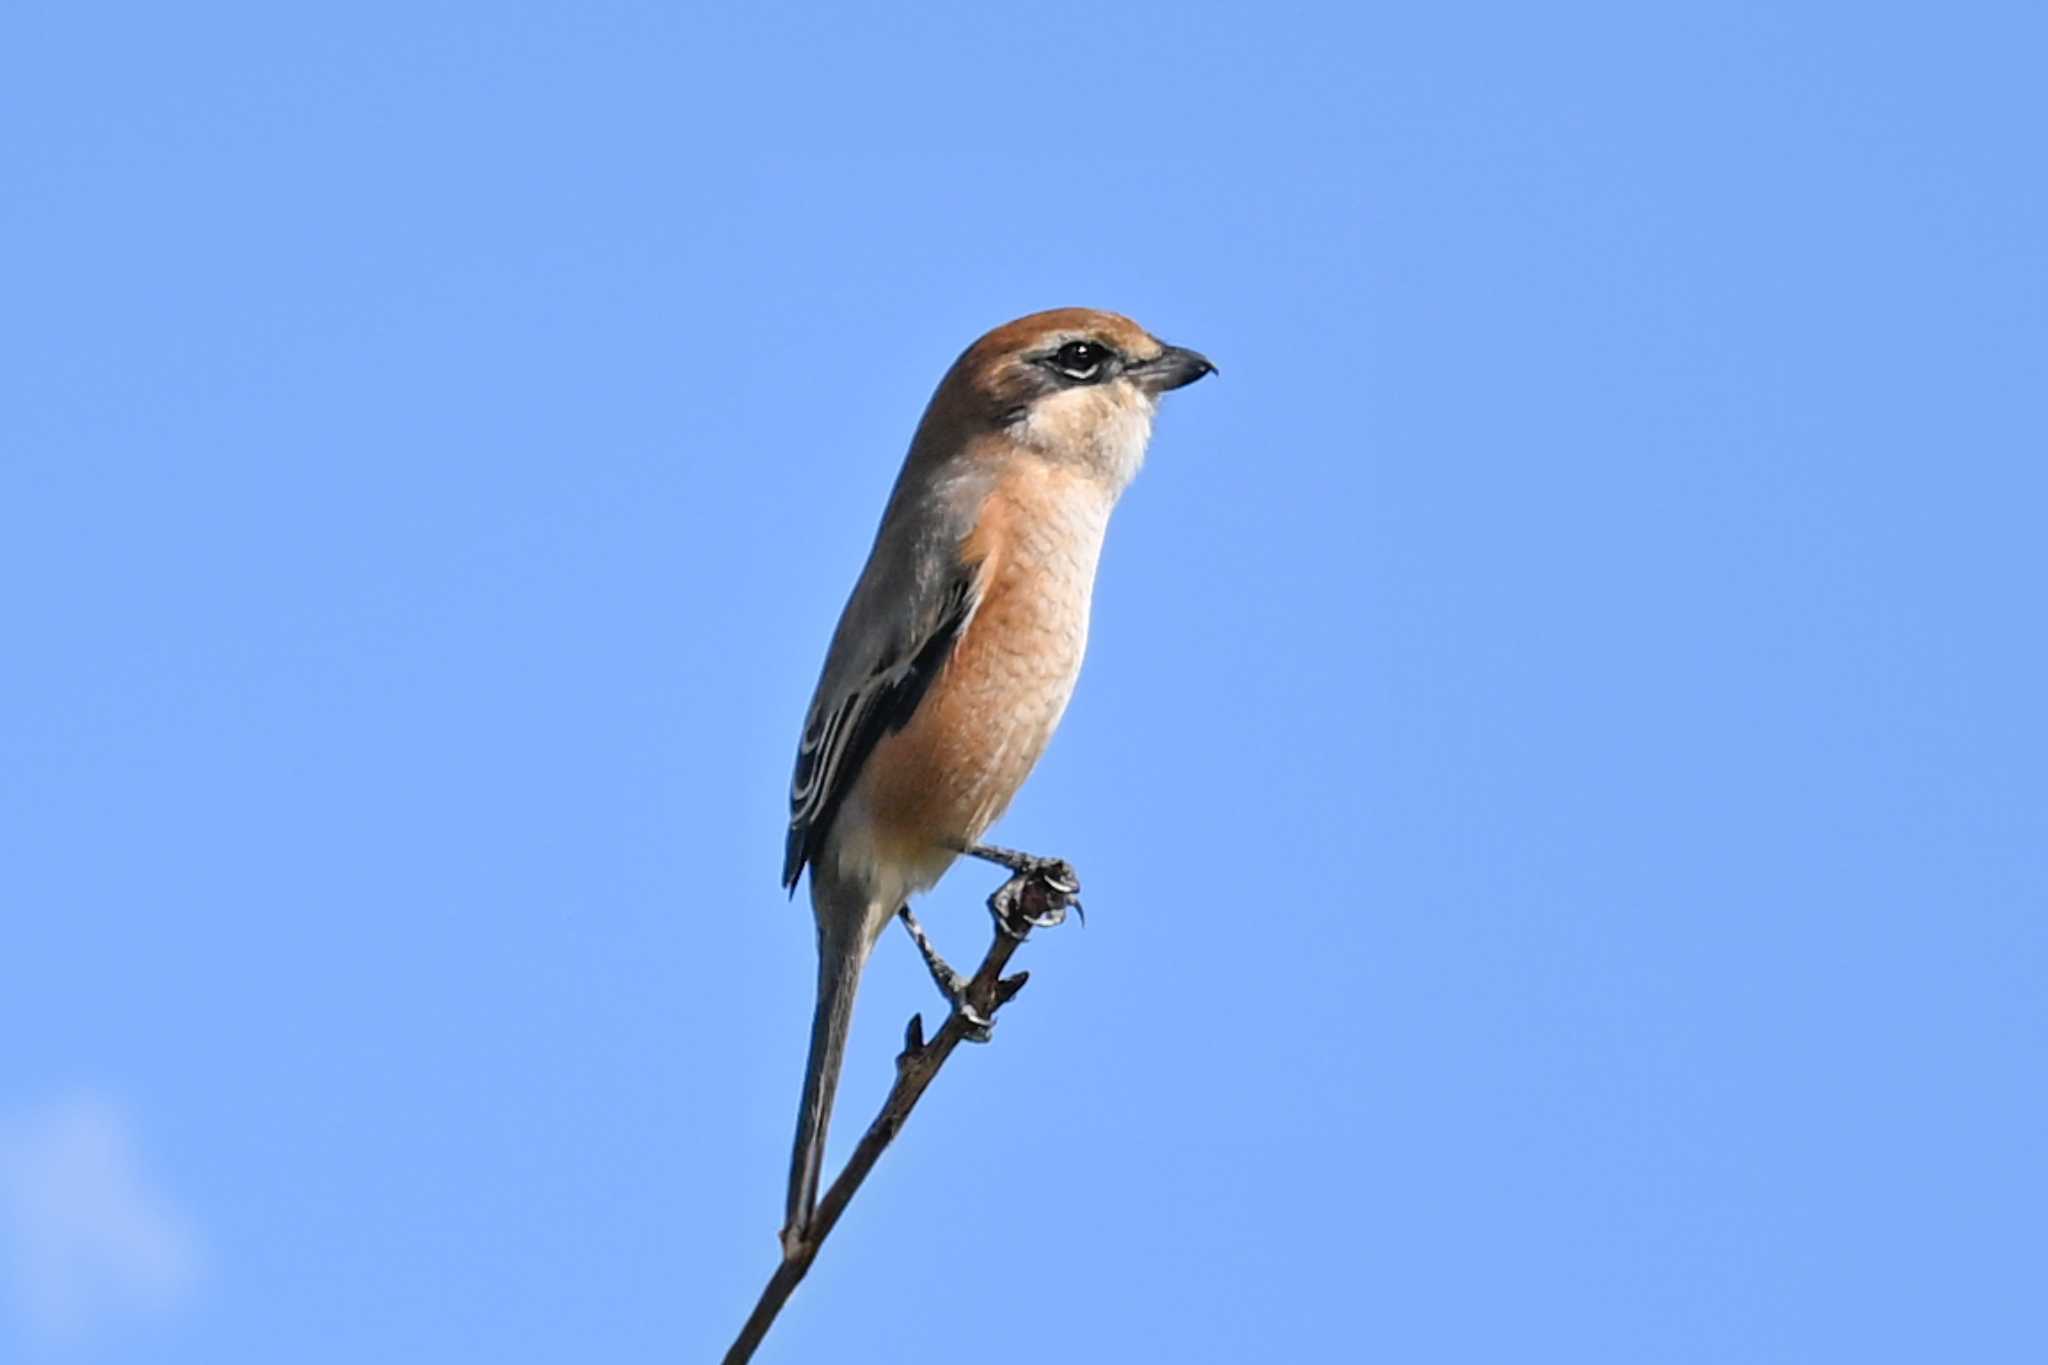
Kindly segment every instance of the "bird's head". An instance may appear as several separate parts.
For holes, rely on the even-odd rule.
[[[985,430],[991,429],[1051,460],[1082,465],[1121,488],[1140,464],[1159,395],[1213,373],[1217,367],[1196,351],[1162,343],[1129,318],[1103,311],[1069,308],[1031,314],[987,333],[964,352],[941,384],[934,406]]]

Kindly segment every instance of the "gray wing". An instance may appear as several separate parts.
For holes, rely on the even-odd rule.
[[[961,559],[962,524],[929,504],[926,517],[898,518],[894,498],[868,564],[841,617],[806,719],[792,778],[783,883],[791,891],[828,836],[834,818],[879,739],[906,726],[945,665],[979,598],[979,566]],[[902,524],[906,519],[922,528],[921,536]]]

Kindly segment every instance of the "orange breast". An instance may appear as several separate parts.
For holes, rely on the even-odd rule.
[[[980,601],[940,675],[905,729],[878,742],[862,778],[864,805],[872,822],[878,852],[912,860],[935,848],[956,849],[973,842],[1001,815],[1043,752],[1070,698],[1084,654],[1094,576],[1108,513],[1107,500],[1094,482],[1037,465],[997,485],[963,551],[984,566]]]

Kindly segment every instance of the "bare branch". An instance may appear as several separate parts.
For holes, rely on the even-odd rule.
[[[820,1201],[805,1236],[790,1245],[724,1360],[725,1365],[741,1365],[750,1360],[786,1301],[808,1271],[826,1237],[954,1049],[978,1028],[957,1005],[929,1043],[923,1039],[921,1015],[913,1015],[906,1029],[905,1048],[896,1060],[896,1082],[841,1172]],[[997,922],[992,944],[963,993],[975,1012],[989,1021],[1029,980],[1026,971],[1004,978],[1001,973],[1034,924],[1055,925],[1076,902],[1077,879],[1065,864],[1045,864],[1015,873],[988,901]]]

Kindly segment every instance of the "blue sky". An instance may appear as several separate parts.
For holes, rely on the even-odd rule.
[[[771,1267],[814,968],[808,912],[776,889],[788,764],[818,661],[920,407],[951,357],[989,325],[1049,305],[1107,306],[1216,358],[1222,377],[1172,397],[1105,553],[1090,662],[1061,736],[999,834],[1081,867],[1091,920],[1036,939],[994,1046],[958,1055],[832,1239],[762,1360],[1072,1359],[1690,1362],[2042,1358],[2048,840],[2044,358],[2048,353],[2042,18],[2023,6],[821,7],[694,15],[677,6],[363,5],[323,16],[269,6],[17,6],[0,28],[0,916],[0,1358],[64,1362],[704,1360],[724,1347]],[[866,983],[838,1130],[842,1150],[880,1097],[904,1018],[936,1003],[907,942],[888,938]],[[989,876],[964,868],[931,897],[925,920],[956,957],[980,951]]]

